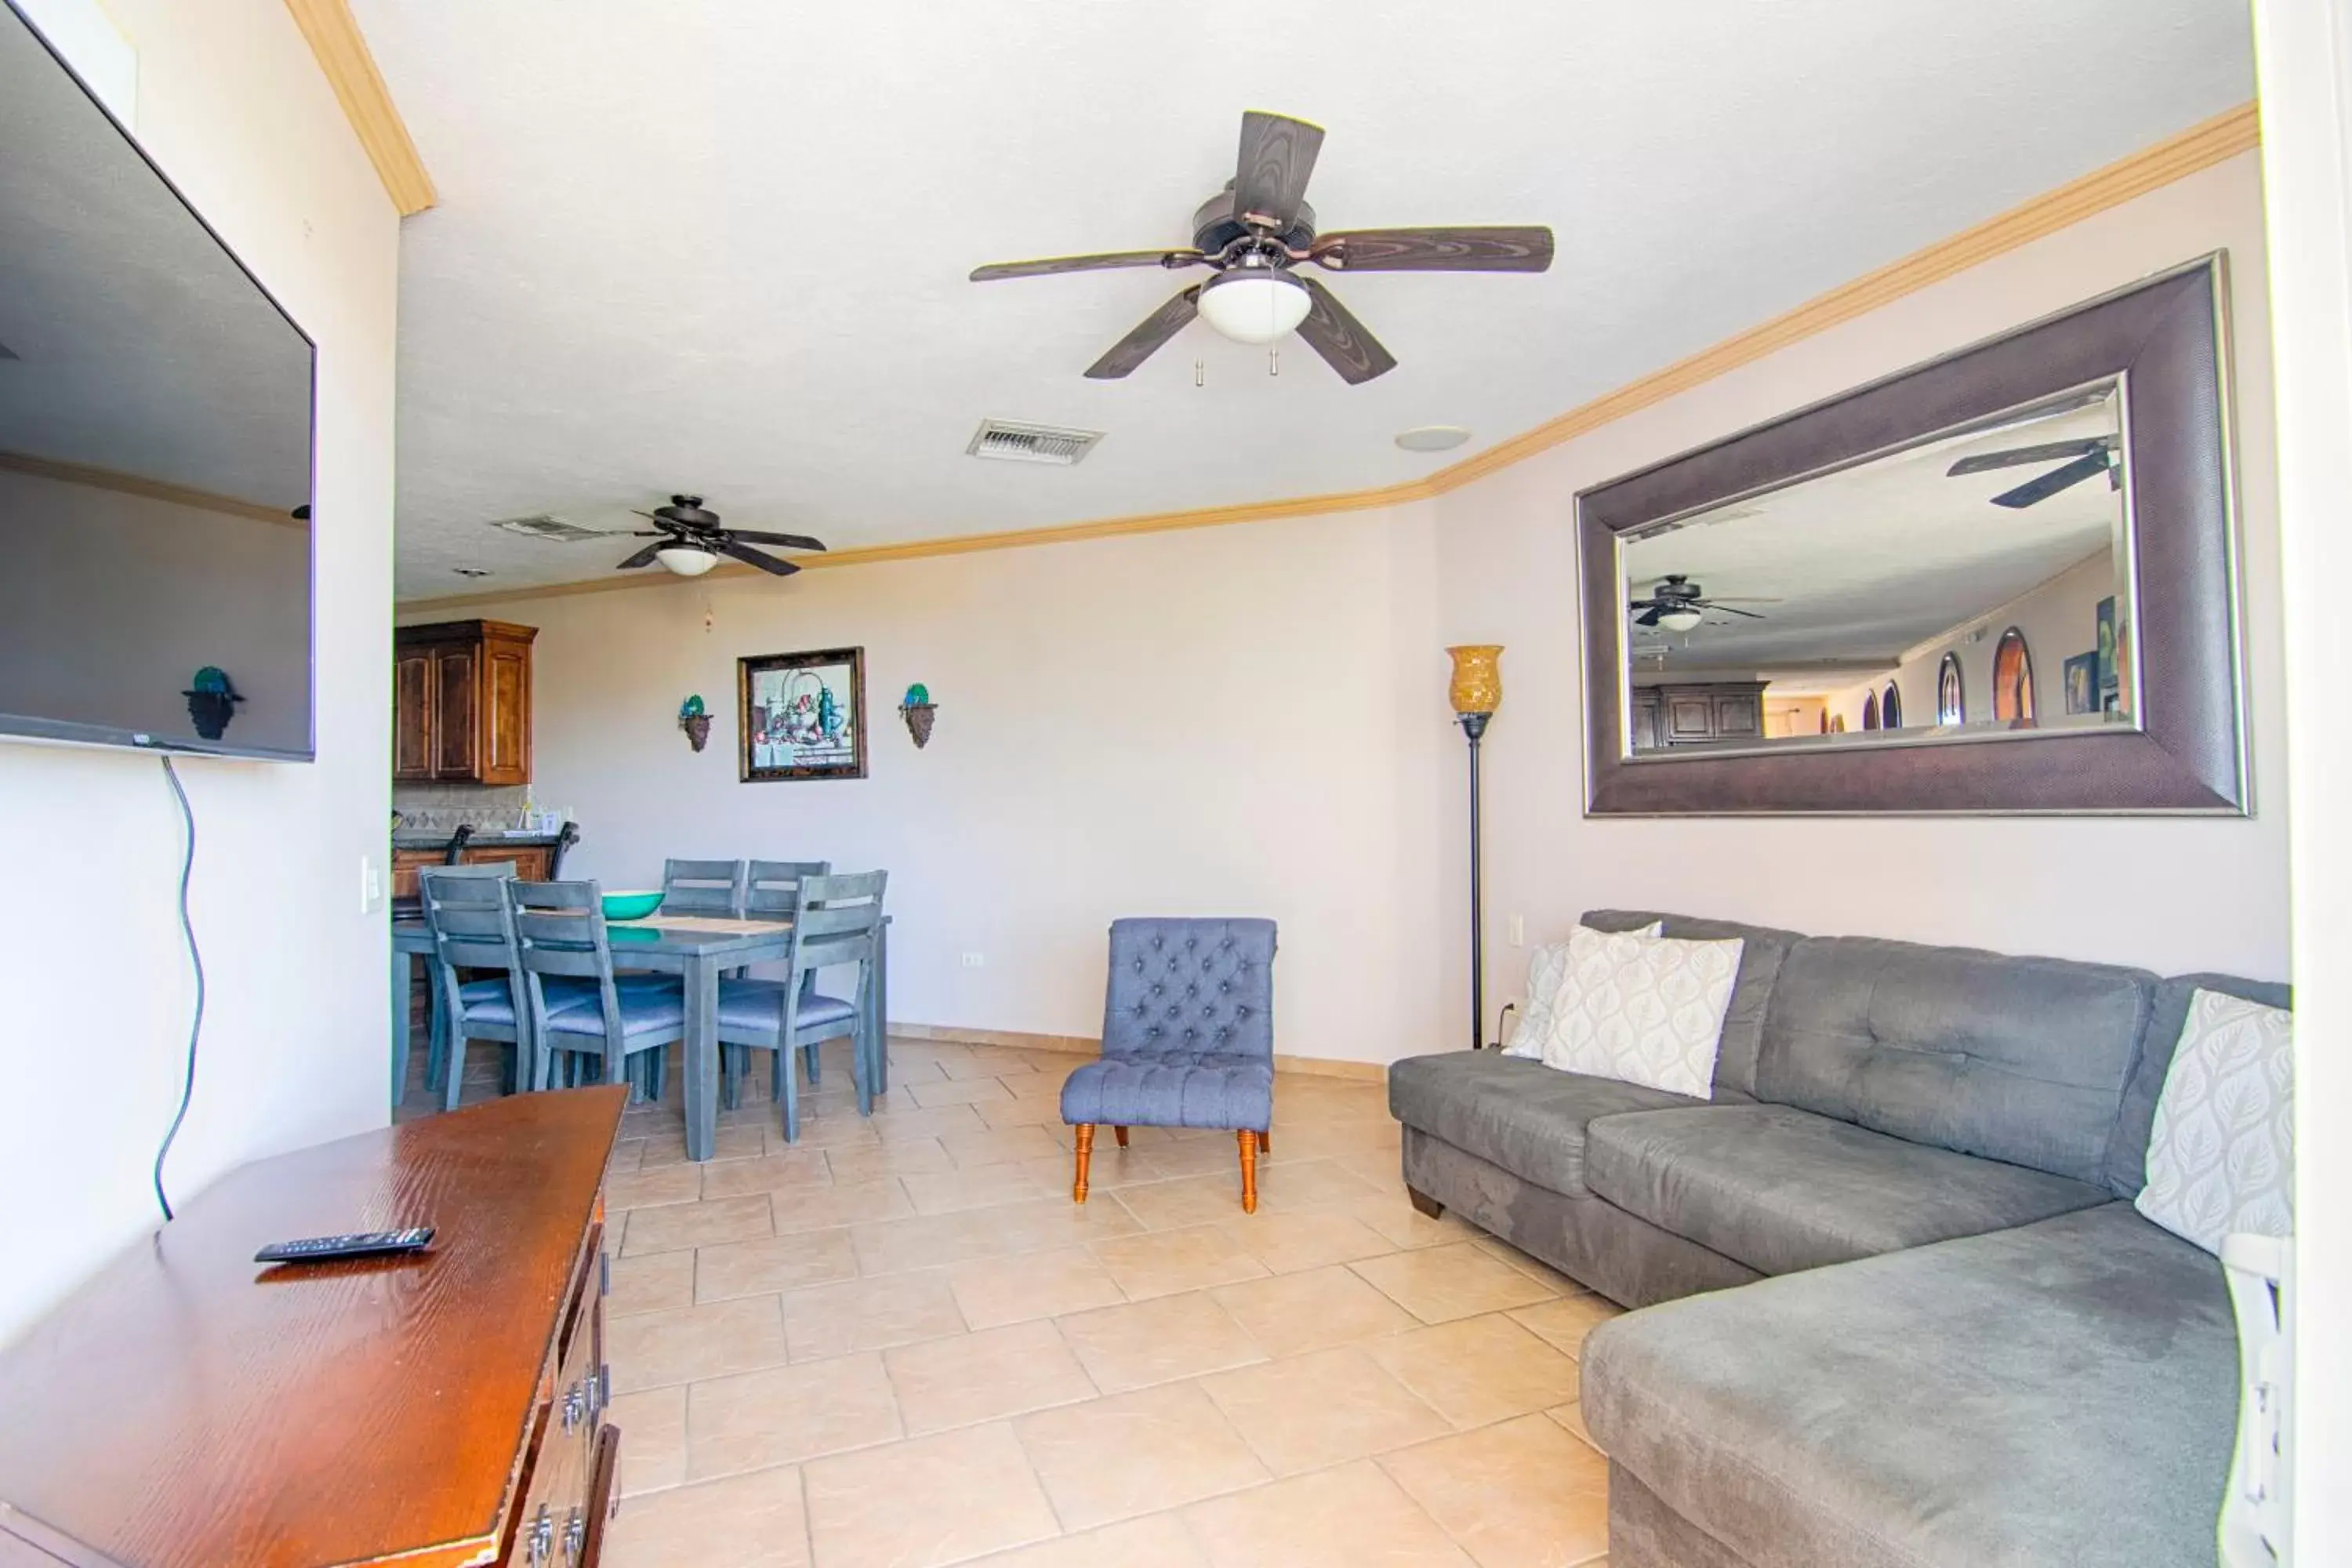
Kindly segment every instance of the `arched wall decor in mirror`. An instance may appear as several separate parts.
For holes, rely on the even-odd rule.
[[[1587,729],[1586,811],[1593,815],[1801,813],[2244,812],[2246,795],[2226,392],[2225,257],[2217,255],[1578,495]],[[2027,646],[2102,649],[2099,711],[2068,712],[2057,658],[2037,670]],[[1826,730],[1770,718],[1815,702],[1831,717]],[[1935,724],[1904,725],[1910,709],[1936,713]]]
[[[2014,626],[2002,632],[1994,654],[1992,697],[1995,721],[2012,726],[2032,726],[2035,717],[2034,674],[2030,650],[2022,632]]]

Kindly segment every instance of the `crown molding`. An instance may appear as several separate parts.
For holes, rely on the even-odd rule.
[[[2258,106],[2250,100],[1869,273],[1423,479],[1378,489],[1231,506],[1139,515],[1016,531],[924,540],[801,558],[806,568],[835,567],[1382,508],[1441,496],[2142,195],[2256,148],[2260,141]],[[646,574],[403,603],[402,611],[455,609],[507,601],[668,585],[668,574]],[[755,568],[730,565],[702,577],[759,575]]]
[[[112,469],[0,450],[0,469],[67,484],[100,489],[293,529],[306,529],[308,524],[293,518],[289,510]]]
[[[405,217],[431,207],[438,201],[436,190],[346,0],[286,0],[287,5],[401,216]]]

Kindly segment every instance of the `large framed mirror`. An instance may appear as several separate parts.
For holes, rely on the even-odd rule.
[[[2242,813],[2246,799],[2226,389],[2225,258],[2218,256],[1579,495],[1590,814],[2155,812]]]

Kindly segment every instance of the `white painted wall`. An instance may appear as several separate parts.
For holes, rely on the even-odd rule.
[[[2352,1318],[2352,1144],[2332,1135],[2352,1119],[2352,981],[2343,961],[2352,947],[2352,819],[2340,805],[2352,766],[2352,731],[2342,722],[2339,695],[2352,672],[2352,623],[2330,590],[2352,570],[2352,538],[2344,526],[2352,490],[2352,20],[2340,0],[2256,0],[2253,10],[2263,119],[2263,170],[2269,192],[2270,285],[2277,328],[2277,461],[2284,568],[2284,637],[2292,674],[2284,702],[2294,738],[2287,758],[2295,793],[2290,855],[2296,1005],[2296,1317],[2315,1328],[2295,1337],[2293,1417],[2294,1562],[2315,1568],[2352,1560],[2352,1342],[2339,1328]]]
[[[2277,510],[2269,456],[2271,421],[2262,203],[2256,159],[2252,153],[2197,174],[1438,500],[1444,640],[1504,643],[1507,697],[1487,737],[1489,998],[1509,997],[1524,984],[1526,954],[1504,944],[1508,916],[1524,914],[1530,942],[1557,935],[1591,906],[1654,906],[1826,932],[1855,932],[2141,964],[2169,973],[2206,967],[2271,978],[2287,973],[2285,800]],[[2255,812],[2248,820],[2127,817],[1586,820],[1582,816],[1580,643],[1572,497],[1577,490],[2221,247],[2233,255],[2237,426]],[[1463,834],[1448,808],[1443,868],[1460,865]],[[2088,623],[2074,645],[2034,647],[2037,666],[2090,647]],[[1932,717],[1933,700],[1905,694],[1911,721]],[[1466,984],[1458,965],[1444,966],[1457,998]]]
[[[140,134],[166,172],[320,344],[316,596],[318,763],[305,765],[184,761],[181,765],[201,826],[193,903],[212,988],[194,1106],[169,1170],[172,1191],[183,1198],[246,1159],[383,1123],[386,1117],[388,954],[383,916],[360,913],[357,874],[362,855],[383,855],[388,792],[389,612],[396,216],[281,0],[109,0],[108,9],[137,46]],[[155,758],[121,752],[0,743],[0,821],[7,824],[7,898],[0,900],[0,1339],[10,1336],[155,1219],[148,1165],[176,1101],[193,990],[175,919],[180,826]]]
[[[566,867],[615,888],[656,885],[665,856],[831,859],[839,868],[891,871],[893,1016],[907,1021],[1079,1036],[1100,1029],[1107,924],[1123,914],[1264,914],[1280,922],[1276,1046],[1289,1054],[1382,1061],[1426,1048],[1434,1037],[1433,966],[1459,959],[1434,924],[1432,889],[1445,878],[1433,824],[1441,769],[1455,756],[1444,696],[1447,665],[1433,623],[1436,543],[1426,507],[806,573],[786,581],[730,579],[484,605],[465,611],[537,626],[534,798],[572,812],[586,835]],[[869,779],[744,784],[737,782],[736,660],[740,656],[863,645],[868,670]],[[920,680],[940,706],[934,739],[919,752],[895,710],[908,683]],[[694,755],[675,721],[688,694],[702,694],[715,717],[708,751]]]

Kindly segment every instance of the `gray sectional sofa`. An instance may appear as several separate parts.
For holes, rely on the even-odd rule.
[[[1619,931],[1663,919],[1666,936],[1745,940],[1709,1102],[1468,1050],[1405,1059],[1391,1068],[1391,1108],[1403,1125],[1403,1176],[1421,1207],[1454,1212],[1635,1311],[1595,1330],[1582,1356],[1583,1419],[1611,1460],[1611,1568],[2164,1568],[2210,1565],[2238,1410],[2236,1331],[2219,1262],[2136,1213],[2150,1124],[2190,991],[2201,986],[2284,1007],[2284,987],[2260,983],[1778,931],[1645,912],[1594,911],[1585,924]]]

